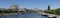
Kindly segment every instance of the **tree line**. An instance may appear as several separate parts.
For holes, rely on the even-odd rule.
[[[51,10],[49,4],[48,6],[48,10],[43,11],[46,13],[55,14],[60,15],[60,8],[54,9]]]

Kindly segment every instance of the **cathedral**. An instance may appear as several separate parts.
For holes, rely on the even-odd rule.
[[[14,4],[13,3],[10,7],[11,10],[15,11],[19,10],[19,6]]]

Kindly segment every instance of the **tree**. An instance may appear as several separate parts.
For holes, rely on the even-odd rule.
[[[48,5],[48,10],[50,10],[50,5]]]
[[[23,9],[27,11],[26,12],[31,10],[25,8]]]
[[[55,13],[60,15],[60,8],[59,8],[55,10]]]
[[[2,10],[0,8],[0,13],[2,13]]]
[[[60,15],[60,8],[56,9],[54,9],[46,11],[45,9],[46,14],[47,13],[54,14]]]

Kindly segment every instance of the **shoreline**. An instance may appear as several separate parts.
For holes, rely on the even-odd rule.
[[[5,14],[0,14],[0,16],[3,15],[3,16],[6,15],[10,15],[19,14],[17,13],[8,13],[10,14],[3,13]]]

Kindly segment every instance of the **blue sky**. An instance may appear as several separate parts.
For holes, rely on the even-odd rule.
[[[53,9],[60,8],[60,0],[0,0],[0,8],[10,8],[10,5],[13,3],[19,5],[19,8],[35,8],[44,9],[42,10],[47,9],[48,5],[52,6],[51,7],[51,9]]]

